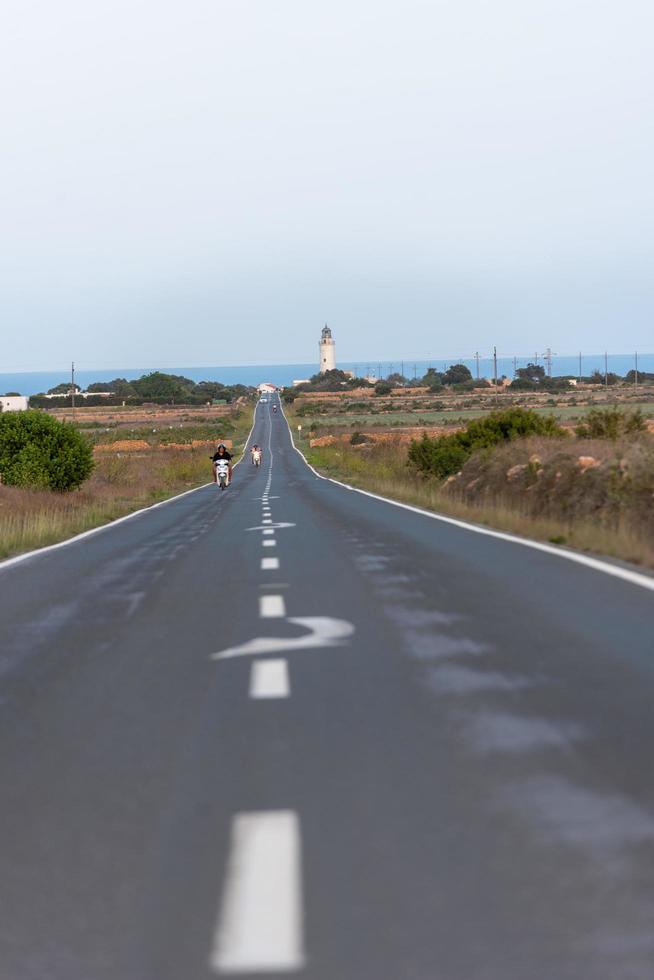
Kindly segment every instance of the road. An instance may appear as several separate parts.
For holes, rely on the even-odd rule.
[[[81,540],[0,568],[0,972],[1,980],[207,980],[212,977],[297,977],[322,980],[650,980],[654,972],[654,794],[651,753],[654,742],[654,593],[647,588],[522,544],[478,534],[319,479],[294,450],[284,416],[260,403],[251,439],[265,447],[261,470],[244,460],[227,491],[208,486]]]

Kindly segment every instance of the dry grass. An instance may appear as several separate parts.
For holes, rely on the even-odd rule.
[[[79,491],[63,494],[0,486],[0,558],[57,542],[182,491],[210,480],[210,467],[206,451],[197,453],[178,452],[137,457],[117,456],[98,459],[93,475]]]
[[[516,443],[486,456],[486,462],[495,459],[493,479],[482,480],[466,494],[466,489],[479,475],[480,457],[475,457],[466,465],[477,468],[464,473],[458,486],[445,487],[435,480],[423,478],[408,468],[406,447],[398,443],[358,447],[341,445],[307,450],[307,458],[319,471],[384,496],[470,522],[581,550],[609,556],[654,568],[654,519],[644,501],[654,504],[645,474],[654,482],[654,459],[645,451],[632,444],[631,453],[634,476],[634,496],[625,495],[618,507],[612,486],[603,486],[610,505],[608,510],[597,506],[601,491],[601,467],[583,473],[573,464],[568,466],[568,483],[561,486],[561,496],[570,495],[576,505],[563,512],[558,503],[548,508],[523,486],[507,484],[506,471],[519,460],[522,465],[538,451],[543,459],[547,452],[560,455],[563,445],[557,440],[529,440],[521,444]],[[565,440],[568,456],[576,462],[579,455],[593,455],[608,469],[622,448],[606,442]],[[578,491],[571,496],[570,487],[574,479]]]

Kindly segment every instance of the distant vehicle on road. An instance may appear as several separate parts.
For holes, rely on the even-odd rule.
[[[261,403],[267,403],[268,401],[269,400],[265,397],[261,397],[260,399]]]

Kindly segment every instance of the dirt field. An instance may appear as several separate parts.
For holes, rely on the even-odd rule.
[[[118,427],[140,426],[156,424],[163,426],[167,425],[176,427],[189,421],[205,422],[231,417],[237,409],[242,409],[244,405],[235,403],[231,405],[209,406],[149,406],[104,408],[100,407],[84,407],[76,408],[74,414],[72,409],[52,409],[47,413],[60,420],[74,422],[84,429],[93,425],[100,427],[108,425]]]

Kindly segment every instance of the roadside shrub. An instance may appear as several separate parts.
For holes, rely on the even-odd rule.
[[[603,438],[615,440],[623,436],[634,435],[647,429],[645,419],[639,408],[628,413],[615,406],[605,408],[594,408],[589,411],[580,425],[575,428],[576,437],[587,439],[594,438]]]
[[[367,435],[358,431],[354,431],[350,439],[350,445],[361,445],[366,444],[372,441]]]
[[[515,439],[535,435],[559,437],[565,434],[553,417],[539,415],[533,411],[515,408],[494,412],[488,416],[470,421],[464,430],[451,435],[438,438],[429,437],[425,432],[422,438],[411,442],[408,454],[409,462],[423,474],[443,479],[459,471],[467,459],[475,452]]]
[[[94,463],[91,448],[87,441],[71,424],[59,421],[38,411],[29,411],[18,413],[1,413],[0,418],[0,473],[3,484],[64,492],[79,488],[92,472]]]
[[[460,475],[448,483],[444,491],[449,496],[483,507],[500,506],[531,517],[561,520],[571,527],[582,521],[592,521],[596,527],[617,529],[628,526],[642,540],[654,542],[654,528],[651,517],[654,492],[654,439],[545,440],[536,438],[506,443],[492,450],[473,454],[462,467]]]

